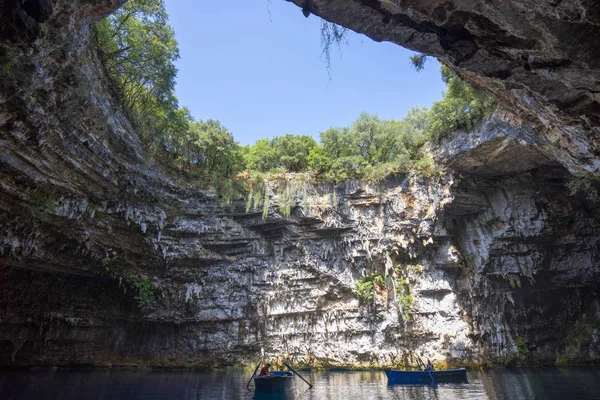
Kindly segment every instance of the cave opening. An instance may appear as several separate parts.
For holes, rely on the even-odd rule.
[[[595,15],[559,2],[551,15],[527,0],[513,6],[478,10],[448,2],[442,10],[429,2],[312,1],[310,12],[377,40],[402,45],[447,63],[448,92],[468,93],[482,105],[462,109],[487,111],[486,99],[468,91],[476,87],[493,93],[501,111],[472,120],[451,119],[456,132],[416,146],[409,134],[386,148],[380,143],[332,147],[337,153],[302,152],[293,140],[276,141],[289,152],[264,160],[274,143],[255,148],[256,168],[283,168],[266,179],[234,168],[246,154],[180,143],[190,132],[231,142],[233,138],[217,121],[188,121],[185,110],[160,108],[174,100],[159,89],[173,84],[169,65],[166,80],[134,87],[158,95],[137,97],[110,82],[105,61],[94,46],[104,33],[94,25],[118,8],[112,1],[48,1],[2,4],[2,52],[0,118],[2,129],[0,219],[0,365],[10,367],[81,365],[179,367],[249,364],[263,351],[272,358],[285,353],[299,365],[314,368],[375,368],[413,366],[415,353],[430,358],[441,367],[468,365],[598,364],[599,209],[597,205],[598,128],[595,117],[598,89],[597,53],[572,41],[584,31],[597,35]],[[384,137],[407,124],[363,118],[336,137],[349,141],[372,128]],[[309,159],[332,178],[319,180],[307,170]],[[245,196],[237,191],[231,171],[240,172]],[[126,77],[131,70],[115,64],[111,73]],[[181,123],[187,127],[171,141],[166,139]],[[410,132],[428,126],[416,117]],[[527,6],[540,12],[524,15],[518,8]],[[327,82],[327,70],[319,63],[319,72]]]

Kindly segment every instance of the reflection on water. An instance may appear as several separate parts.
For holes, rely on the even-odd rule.
[[[558,368],[514,371],[503,370],[485,371],[472,371],[468,372],[469,384],[441,384],[435,387],[388,385],[386,375],[381,371],[336,372],[302,372],[315,386],[311,389],[298,378],[291,392],[283,394],[271,393],[255,393],[253,383],[246,387],[251,371],[238,369],[229,369],[217,371],[169,372],[134,371],[50,372],[0,372],[0,400],[43,400],[132,399],[157,400],[161,399],[278,400],[301,400],[410,399],[426,400],[431,399],[498,399],[523,400],[528,399],[561,400],[573,398],[580,399],[600,399],[600,369]]]

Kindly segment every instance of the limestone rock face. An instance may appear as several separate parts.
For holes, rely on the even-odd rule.
[[[600,53],[596,44],[600,38],[600,6],[596,0],[447,0],[288,0],[328,20],[364,34],[377,41],[388,41],[438,58],[455,69],[465,79],[494,93],[504,106],[535,126],[538,136],[548,144],[546,152],[576,174],[591,173],[597,176],[600,172],[598,156],[600,148]]]
[[[118,1],[71,2],[51,1],[52,12],[38,22],[40,35],[27,36],[28,29],[3,12],[13,36],[2,42],[2,52],[13,64],[0,81],[0,365],[118,365],[193,366],[255,362],[262,348],[269,355],[286,355],[299,364],[363,367],[410,363],[415,352],[442,364],[533,362],[598,362],[599,206],[567,193],[568,167],[588,168],[582,158],[562,158],[548,148],[544,130],[503,115],[492,116],[473,132],[466,132],[430,151],[449,167],[444,175],[425,179],[412,172],[373,186],[351,182],[335,187],[307,182],[298,185],[292,215],[283,218],[276,197],[263,221],[261,209],[247,212],[242,201],[223,207],[210,191],[201,191],[171,178],[154,163],[109,92],[88,36],[89,22],[117,8]],[[466,43],[451,47],[452,32],[447,32],[445,46],[466,55],[471,47]],[[573,119],[568,127],[585,139],[592,131]],[[134,283],[152,288],[154,295],[142,302]],[[370,296],[358,295],[357,285],[373,280]],[[349,10],[369,8],[379,2],[347,2]],[[565,127],[565,117],[548,103],[548,113]],[[328,11],[325,2],[312,2],[316,12]],[[331,8],[345,15],[340,2],[330,1]],[[5,3],[18,11],[27,2]],[[462,67],[484,53],[480,48]]]

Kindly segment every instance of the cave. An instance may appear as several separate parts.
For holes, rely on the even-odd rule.
[[[381,368],[404,363],[417,352],[444,366],[597,364],[600,360],[600,206],[582,193],[570,195],[567,183],[583,177],[595,183],[600,174],[600,53],[593,46],[600,37],[600,8],[592,1],[468,1],[288,0],[308,12],[379,41],[388,41],[437,58],[474,86],[492,92],[506,112],[489,116],[478,126],[430,149],[450,172],[427,180],[409,172],[369,186],[352,180],[338,185],[317,184],[309,190],[321,206],[305,207],[298,199],[286,217],[276,201],[266,215],[246,211],[243,200],[223,207],[213,193],[182,185],[152,160],[115,97],[90,38],[90,25],[123,5],[121,0],[12,0],[0,4],[0,63],[19,67],[0,70],[0,367],[109,366],[188,367],[251,364],[262,351],[294,355],[297,365],[319,368]],[[380,274],[384,281],[367,307],[356,296],[356,282],[366,272]],[[160,294],[146,303],[132,287],[151,283]],[[143,273],[150,281],[134,280]]]

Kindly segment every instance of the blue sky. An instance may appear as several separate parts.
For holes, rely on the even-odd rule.
[[[412,105],[430,105],[441,97],[444,87],[441,80],[437,61],[429,59],[426,69],[418,73],[411,68],[409,58],[412,52],[394,44],[375,42],[363,35],[351,33],[348,44],[332,51],[330,78],[321,56],[320,19],[313,15],[306,19],[299,8],[285,0],[229,0],[209,1],[187,0],[166,0],[167,10],[179,44],[181,59],[177,61],[178,73],[176,91],[181,106],[188,106],[196,119],[219,119],[242,145],[254,143],[259,138],[279,136],[287,133],[311,135],[318,139],[319,133],[333,126],[348,126],[363,111],[376,114],[385,119],[400,119]]]

